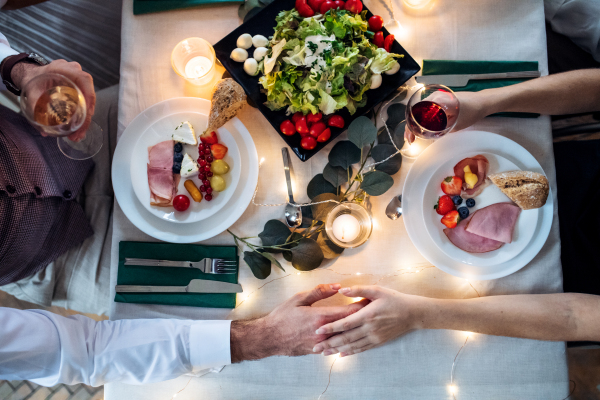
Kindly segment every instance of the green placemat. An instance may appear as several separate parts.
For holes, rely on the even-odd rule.
[[[235,259],[239,273],[239,260],[236,246],[209,246],[184,244],[132,242],[122,241],[119,245],[119,265],[117,281],[117,285],[138,285],[187,286],[192,279],[202,279],[238,283],[238,274],[206,274],[195,268],[124,266],[125,257],[132,258],[163,259],[178,261],[196,261],[206,257]],[[189,306],[219,308],[235,308],[236,302],[236,293],[218,294],[195,293],[116,293],[115,302]]]
[[[202,5],[218,3],[243,3],[243,0],[134,0],[133,5],[133,14],[136,15],[180,9],[182,9]]]
[[[446,60],[424,60],[423,63],[422,75],[474,74],[495,73],[508,72],[531,71],[537,71],[539,67],[537,61],[468,61]],[[449,87],[454,91],[478,91],[512,85],[531,79],[532,78],[517,78],[515,79],[475,80],[470,81],[467,86],[461,87]],[[494,114],[493,116],[498,116],[524,118],[536,118],[540,114],[528,113],[507,112]]]

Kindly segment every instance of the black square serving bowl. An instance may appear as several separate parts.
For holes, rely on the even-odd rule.
[[[403,58],[397,59],[401,66],[400,71],[393,75],[382,74],[383,82],[379,88],[367,91],[367,102],[365,106],[357,110],[352,116],[346,108],[335,112],[345,120],[345,128],[331,128],[331,137],[326,143],[319,143],[314,150],[306,150],[300,147],[300,135],[287,136],[282,134],[279,127],[282,122],[292,116],[286,116],[285,109],[273,111],[265,106],[266,94],[261,93],[261,86],[258,81],[259,76],[249,76],[243,69],[243,63],[233,61],[230,57],[231,51],[237,47],[236,41],[240,35],[247,33],[253,36],[259,34],[268,38],[274,35],[275,17],[282,11],[291,9],[295,7],[295,0],[276,0],[214,45],[215,55],[229,73],[244,89],[247,95],[284,140],[302,161],[306,161],[342,133],[349,125],[355,119],[366,114],[403,84],[420,70],[419,65],[396,40],[393,44],[392,53],[403,54]],[[367,10],[367,17],[374,15],[363,5],[363,10]],[[383,32],[386,37],[389,33],[384,27]],[[254,50],[253,46],[249,51],[250,56]]]

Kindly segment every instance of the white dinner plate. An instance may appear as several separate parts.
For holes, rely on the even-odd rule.
[[[424,221],[430,237],[442,252],[456,261],[481,267],[504,263],[510,260],[523,251],[531,240],[534,234],[540,212],[540,209],[521,211],[513,233],[513,241],[494,251],[483,253],[469,253],[455,246],[446,236],[442,230],[446,227],[440,222],[442,217],[432,207],[437,201],[438,197],[444,195],[441,189],[441,182],[448,176],[452,176],[454,166],[463,159],[481,154],[489,160],[489,174],[521,169],[507,158],[488,152],[475,154],[471,152],[454,156],[442,163],[429,180],[423,199]],[[498,187],[490,183],[473,199],[477,202],[474,207],[469,209],[471,214],[478,210],[493,204],[511,201]],[[458,207],[465,207],[465,201]]]
[[[183,194],[190,198],[190,207],[184,212],[175,211],[172,206],[164,207],[150,205],[150,193],[147,174],[148,154],[148,148],[161,142],[170,139],[175,127],[185,121],[189,121],[194,128],[197,136],[206,128],[210,109],[210,103],[206,102],[203,107],[191,112],[181,112],[168,115],[155,121],[142,133],[132,149],[130,172],[133,189],[138,199],[147,210],[157,217],[176,223],[188,223],[200,221],[208,218],[220,210],[231,198],[239,181],[241,170],[240,153],[236,141],[228,130],[221,127],[217,132],[219,142],[228,147],[227,155],[222,159],[230,166],[230,171],[222,176],[227,184],[226,189],[222,192],[213,192],[213,199],[209,201],[203,200],[198,204],[193,200],[184,186],[186,180],[191,179],[198,188],[202,183],[195,173],[194,177],[181,178],[178,188],[178,194]],[[197,160],[198,156],[198,146],[184,144],[182,154],[188,153],[192,159]]]
[[[427,260],[440,269],[453,275],[467,279],[478,280],[496,279],[514,273],[529,263],[543,247],[551,228],[553,216],[553,197],[550,191],[546,204],[538,210],[537,222],[532,238],[522,251],[509,260],[489,265],[477,265],[459,261],[449,256],[437,246],[428,231],[425,221],[425,213],[429,213],[431,200],[425,198],[430,180],[440,167],[440,159],[444,164],[459,154],[468,154],[472,155],[490,153],[503,157],[522,170],[545,174],[539,163],[526,149],[508,138],[488,132],[476,131],[467,131],[448,135],[429,146],[416,160],[407,175],[403,190],[403,217],[407,231],[414,245]]]
[[[116,198],[125,215],[138,229],[159,240],[176,243],[191,243],[209,239],[229,228],[243,213],[251,201],[258,179],[258,159],[254,142],[249,132],[238,118],[234,118],[223,126],[235,141],[239,150],[240,162],[240,174],[239,181],[229,201],[215,214],[201,221],[179,224],[164,219],[158,218],[145,208],[135,194],[131,180],[130,167],[133,148],[140,137],[147,129],[158,121],[173,114],[192,113],[205,109],[210,103],[204,99],[188,97],[165,100],[150,107],[138,115],[129,125],[120,137],[113,157],[112,172],[113,186]]]

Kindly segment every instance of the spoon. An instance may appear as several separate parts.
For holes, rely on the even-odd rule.
[[[295,227],[299,227],[302,223],[302,215],[301,208],[294,203],[291,180],[290,173],[290,158],[288,149],[285,146],[282,150],[282,154],[286,179],[289,200],[284,209],[286,224],[291,228]]]
[[[393,197],[386,208],[385,212],[386,214],[391,220],[395,220],[399,218],[402,214],[402,195],[398,195],[398,196]]]

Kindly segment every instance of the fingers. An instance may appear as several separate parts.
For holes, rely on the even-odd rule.
[[[313,352],[318,353],[325,351],[329,349],[338,349],[343,346],[347,346],[361,339],[365,338],[368,334],[368,330],[363,326],[355,328],[341,334],[330,337],[330,338],[319,343],[313,348]]]
[[[333,322],[322,326],[318,330],[317,328],[316,334],[329,334],[337,332],[344,332],[362,325],[365,317],[364,308],[359,311],[347,317]]]
[[[331,348],[322,352],[324,356],[332,355],[340,352],[341,357],[351,354],[355,354],[364,351],[369,348],[374,347],[375,345],[369,337],[364,337],[356,341],[336,348]]]
[[[340,357],[345,357],[351,355],[360,353],[376,347],[376,345],[374,344],[369,344],[365,346],[354,350],[352,350],[340,352]]]
[[[357,312],[371,302],[367,299],[361,299],[360,301],[356,302],[350,304],[345,306],[329,307],[319,307],[320,311],[322,309],[324,313],[321,325],[331,322],[339,320],[347,317]]]
[[[289,300],[298,306],[309,306],[318,301],[332,296],[336,294],[339,289],[340,289],[341,285],[336,283],[337,284],[323,284],[317,285],[314,289],[307,291],[298,293]]]
[[[365,286],[367,285],[357,285],[351,287],[341,288],[338,292],[348,297],[364,297],[372,300],[380,297],[380,287],[373,285]]]
[[[405,128],[404,137],[406,141],[410,144],[415,140],[415,135],[409,130],[407,126]]]

